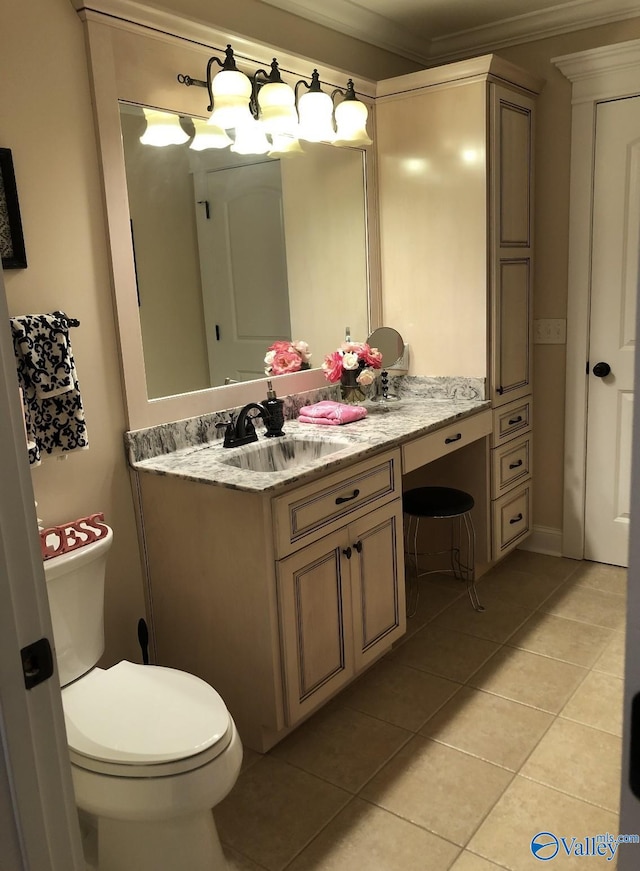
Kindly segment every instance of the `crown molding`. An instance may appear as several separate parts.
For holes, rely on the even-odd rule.
[[[420,63],[430,62],[429,40],[417,35],[386,17],[345,0],[300,0],[261,0],[266,4],[306,19],[359,40]]]
[[[640,7],[637,0],[573,0],[536,12],[530,12],[485,25],[431,40],[431,61],[451,59],[467,53],[471,50],[478,51],[494,50],[516,44],[542,39],[640,16]]]
[[[640,9],[637,0],[570,0],[540,11],[530,12],[500,20],[493,23],[433,38],[421,37],[381,15],[372,12],[349,0],[323,0],[322,5],[315,0],[261,0],[266,4],[276,7],[412,60],[428,64],[458,59],[469,54],[491,52],[499,48],[549,37],[573,31],[640,16]]]
[[[636,95],[640,89],[640,39],[553,58],[551,60],[573,84],[572,104]]]

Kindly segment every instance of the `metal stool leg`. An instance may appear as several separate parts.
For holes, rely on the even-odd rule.
[[[466,573],[467,589],[472,606],[477,611],[484,611],[484,607],[480,603],[475,584],[475,530],[471,514],[468,512],[464,514],[464,522],[467,535],[467,556]]]
[[[407,577],[407,573],[405,573],[406,588],[406,616],[410,618],[416,615],[419,597],[419,575],[417,545],[418,526],[419,518],[407,514],[408,518],[408,522],[405,526],[405,552],[410,553],[410,544],[412,527],[415,522],[415,527],[413,535],[413,558],[415,573],[415,577],[410,580]]]

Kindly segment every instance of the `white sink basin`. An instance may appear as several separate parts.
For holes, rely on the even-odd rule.
[[[350,445],[350,441],[338,439],[324,439],[309,437],[294,438],[285,436],[255,443],[233,450],[233,454],[223,458],[221,462],[240,469],[259,472],[275,472],[284,471],[334,453]]]

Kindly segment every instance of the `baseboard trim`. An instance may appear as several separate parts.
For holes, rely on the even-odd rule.
[[[562,530],[560,529],[541,526],[534,526],[530,535],[519,547],[519,549],[539,553],[560,557],[562,556]]]

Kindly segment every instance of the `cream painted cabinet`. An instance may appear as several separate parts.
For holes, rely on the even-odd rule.
[[[197,674],[217,689],[234,717],[244,744],[263,753],[280,740],[288,730],[381,655],[406,631],[402,534],[400,450],[396,448],[276,495],[230,489],[167,475],[137,473],[148,580],[148,607],[156,663]]]
[[[287,724],[293,725],[328,698],[381,655],[406,629],[402,543],[402,517],[400,501],[396,500],[355,521],[344,528],[305,547],[278,563],[278,593],[281,606],[281,629]]]
[[[379,178],[381,260],[385,321],[398,329],[412,348],[411,375],[469,376],[485,378],[486,394],[496,409],[519,402],[530,407],[532,391],[533,149],[535,98],[544,82],[493,54],[379,82],[376,103],[376,118]],[[526,476],[503,477],[501,485],[492,492],[492,560],[500,558],[529,535],[531,473]],[[492,438],[492,481],[501,474],[503,433],[495,429]]]

